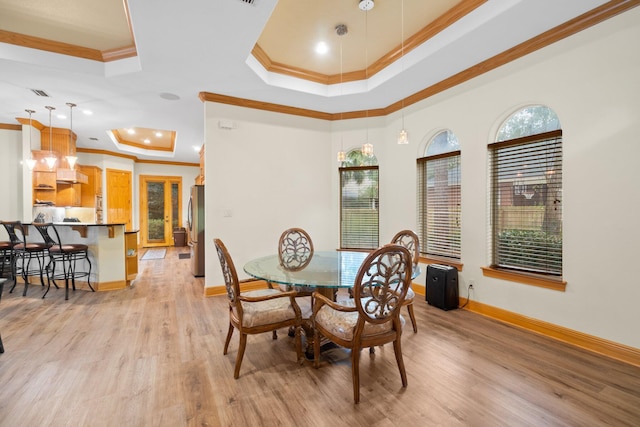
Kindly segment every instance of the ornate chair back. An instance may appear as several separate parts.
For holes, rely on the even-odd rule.
[[[354,300],[359,313],[358,324],[356,328],[355,336],[359,336],[363,329],[365,322],[380,324],[392,321],[396,323],[397,333],[401,332],[399,314],[410,284],[412,272],[412,258],[410,252],[402,246],[393,244],[387,244],[369,254],[362,264],[357,274],[354,286]]]
[[[408,249],[412,256],[412,264],[413,268],[417,267],[419,260],[420,251],[420,247],[419,238],[416,233],[410,230],[403,230],[399,232],[392,238],[391,243],[400,245]]]
[[[242,316],[242,306],[239,302],[240,288],[236,269],[229,253],[226,247],[222,241],[216,238],[214,242],[220,263],[225,282],[226,291],[229,299],[230,308],[235,309],[237,314],[241,319]]]
[[[300,228],[291,228],[284,231],[281,235],[279,240],[278,251],[281,266],[287,270],[292,271],[298,271],[303,269],[308,265],[312,258],[314,250],[312,241],[308,233],[304,230]]]

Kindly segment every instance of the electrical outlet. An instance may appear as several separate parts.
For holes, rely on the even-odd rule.
[[[473,280],[469,280],[469,284],[468,287],[469,289],[473,289],[475,284],[475,280],[471,279]]]

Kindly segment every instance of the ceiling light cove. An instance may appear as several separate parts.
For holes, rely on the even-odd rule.
[[[113,140],[118,145],[120,149],[141,154],[152,152],[157,156],[160,152],[173,153],[175,148],[176,131],[152,129],[137,127],[114,129],[110,131]]]

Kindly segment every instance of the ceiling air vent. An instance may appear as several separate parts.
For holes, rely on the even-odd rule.
[[[243,2],[249,4],[254,4],[256,0],[240,0]]]
[[[32,92],[38,96],[45,97],[50,97],[44,90],[36,89],[31,89]]]

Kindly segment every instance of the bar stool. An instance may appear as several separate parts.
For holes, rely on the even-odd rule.
[[[13,244],[9,241],[0,241],[0,278],[5,278],[5,270],[7,270],[9,274],[11,274],[12,258],[12,252]]]
[[[44,273],[46,265],[45,259],[48,254],[47,249],[47,244],[43,242],[27,242],[25,230],[23,224],[19,221],[2,221],[1,223],[6,229],[11,241],[12,246],[12,258],[11,273],[14,283],[9,293],[12,293],[17,283],[17,277],[19,273],[23,279],[25,284],[23,296],[26,296],[27,291],[29,284],[29,276],[39,276],[42,285],[44,288]],[[34,260],[37,261],[37,267],[31,265]]]
[[[92,292],[96,292],[90,283],[91,263],[88,254],[88,245],[76,243],[70,244],[62,244],[57,228],[51,223],[35,223],[33,224],[42,236],[44,241],[48,248],[48,252],[50,261],[46,267],[48,281],[48,285],[43,297],[44,298],[48,292],[52,282],[57,289],[56,279],[65,279],[65,300],[68,300],[69,294],[69,281],[71,281],[72,287],[76,291],[75,278],[87,277],[87,283]],[[87,271],[79,271],[76,269],[78,261],[86,261],[89,267]],[[61,263],[62,267],[61,271],[56,271],[56,263]]]

